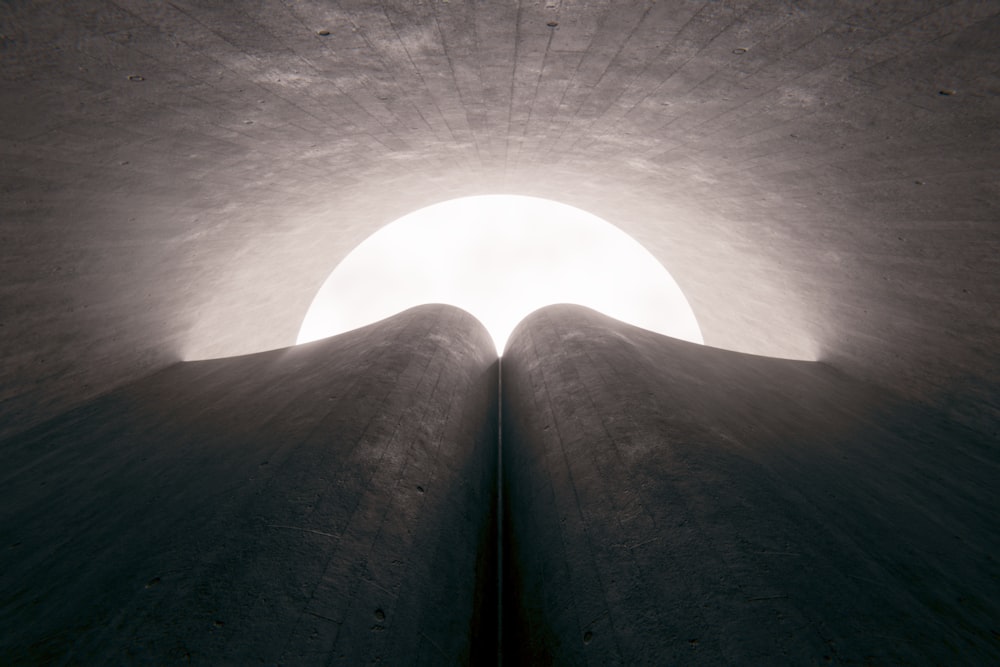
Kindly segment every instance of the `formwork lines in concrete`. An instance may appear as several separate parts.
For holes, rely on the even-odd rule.
[[[753,96],[734,107],[699,122],[695,127],[705,126],[749,106],[775,91],[788,87],[803,79],[833,66],[830,76],[838,76],[837,69],[847,69],[847,62],[840,57],[831,57],[821,64],[801,74],[790,81],[784,81]],[[817,108],[805,113],[777,121],[768,127],[737,136],[738,140],[810,117],[825,109]],[[792,57],[798,53],[805,53],[817,42],[839,27],[839,23],[835,23],[806,43],[768,64],[773,64]],[[659,156],[665,155],[679,148],[691,145],[705,140],[723,132],[732,131],[732,126],[720,123],[716,131],[701,135],[675,145]],[[903,56],[907,49],[905,44],[898,47],[895,53],[861,70],[866,71],[881,64]],[[885,35],[876,35],[853,50],[852,55],[856,55],[880,41],[885,40]],[[942,13],[945,9],[938,9],[910,20],[900,28],[919,24],[931,16]],[[859,97],[864,94],[864,90],[857,89],[854,95],[838,98],[839,103]],[[656,146],[649,146],[644,153],[654,151]],[[946,35],[938,35],[932,41],[943,39]],[[664,129],[665,125],[660,127],[657,131]]]
[[[533,87],[531,98],[528,104],[528,115],[522,126],[516,152],[513,161],[516,166],[519,162],[522,149],[531,121],[535,105],[538,95],[538,91],[544,72],[546,63],[553,40],[554,33],[550,30],[547,36],[545,49],[542,55],[541,63]],[[513,104],[513,91],[512,93],[512,106]],[[555,17],[558,18],[558,11]]]
[[[559,421],[556,416],[554,397],[550,390],[543,367],[540,363],[537,369],[541,387],[552,415],[553,427],[556,431],[556,438],[564,469],[573,492],[573,497],[581,529],[587,540],[588,554],[594,576],[601,591],[604,611],[608,616],[617,653],[624,659],[624,655],[615,630],[614,617],[609,606],[607,595],[608,590],[597,562],[593,540],[576,484],[562,432],[559,427]],[[529,334],[532,342],[532,351],[537,353],[537,347],[534,336]],[[578,627],[582,630],[584,626],[577,611]],[[569,560],[564,542],[564,550],[568,564]],[[564,537],[565,529],[560,529],[560,535]],[[535,355],[531,358],[548,358]]]
[[[417,96],[412,94],[396,77],[394,73],[400,68],[392,67],[390,60],[391,56],[385,53],[385,49],[376,49],[373,42],[366,33],[359,29],[370,49],[379,61],[391,74],[395,86],[402,93],[400,97],[405,99],[426,129],[432,133],[436,134],[435,126],[421,108]],[[420,80],[420,84],[426,91],[426,84],[423,80],[421,73],[417,69],[396,27],[392,22],[383,2],[379,4],[380,8],[385,21],[392,33],[393,39],[383,40],[388,44],[393,44],[402,49],[405,62],[402,69],[407,69],[406,65]],[[396,114],[398,124],[404,124],[408,121]],[[417,130],[422,128],[409,126],[409,130]],[[390,107],[389,112],[395,113]]]
[[[435,110],[440,117],[449,133],[453,145],[459,145],[460,143],[452,127],[437,101],[437,97],[427,84],[426,80],[406,44],[402,39],[397,28],[385,8],[384,0],[381,5],[387,21],[392,28],[397,40],[405,53],[411,67],[419,79],[421,85],[427,93]],[[436,30],[441,41],[442,52],[447,56],[442,34],[435,15],[432,14]],[[419,107],[415,104],[418,113],[427,125],[433,129],[432,125],[427,121]],[[449,57],[449,67],[451,62]],[[452,75],[454,79],[454,69]]]
[[[324,582],[325,573],[329,571],[334,560],[338,557],[343,540],[358,519],[359,510],[366,499],[367,491],[362,491],[357,496],[354,507],[338,536],[335,547],[330,551],[321,575],[317,579],[308,599],[296,619],[280,653],[283,656],[287,655],[298,628],[305,626],[301,622],[302,614],[308,614]],[[412,404],[419,397],[419,392],[413,392],[410,406],[402,411],[393,428],[392,432],[378,439],[384,443],[376,463],[371,466],[371,472],[361,488],[371,489],[374,477],[384,468],[383,463],[386,453],[393,445],[396,440],[400,424],[404,418],[408,416],[413,409]],[[361,448],[381,413],[374,409],[364,429],[355,441],[348,458]],[[376,404],[383,405],[391,394],[401,390],[396,381],[386,384],[386,393]],[[344,603],[348,608],[353,604],[359,582],[356,578]],[[426,377],[428,369],[434,360],[431,355],[420,372],[421,384]],[[396,337],[397,342],[407,332],[402,327]],[[365,377],[359,373],[355,386]],[[405,375],[408,369],[401,371],[397,377]],[[317,439],[325,439],[329,436],[323,434]],[[382,513],[382,523],[385,519],[385,512]],[[342,623],[346,612],[342,611]]]
[[[730,22],[723,26],[713,35],[702,43],[701,47],[675,68],[668,77],[664,79],[648,93],[642,96],[632,107],[633,109],[650,97],[658,95],[660,91],[672,81],[674,77],[688,65],[697,59],[723,34],[739,21],[746,12],[750,11],[751,7],[747,7],[741,13],[734,16]],[[660,139],[657,135],[665,129],[686,116],[675,116],[649,133],[651,142],[655,144]],[[701,80],[691,85],[683,94],[689,94],[701,85],[718,74],[720,70],[716,69]],[[700,15],[707,5],[707,2],[676,34],[680,35]],[[590,134],[581,133],[570,146],[565,149],[569,154],[583,137],[591,138]],[[590,122],[589,128],[602,117],[597,117]],[[644,153],[650,150],[648,143]],[[627,116],[629,111],[622,115]]]
[[[486,133],[486,141],[489,154],[491,158],[493,154],[493,144],[494,140],[487,109],[487,101],[485,93],[485,80],[483,76],[482,61],[480,58],[474,58],[477,75],[479,80],[480,90],[483,94],[482,100],[483,114],[483,128]],[[473,36],[473,42],[475,46],[475,52],[480,53],[482,46],[478,24],[475,18],[477,4],[472,4],[474,14],[470,17],[472,26]],[[474,134],[477,134],[473,129]]]
[[[591,50],[595,40],[601,32],[608,17],[614,10],[614,2],[608,2],[594,31],[590,36],[586,48],[580,51],[581,55],[573,74],[563,91],[550,122],[550,128],[555,123],[557,116],[562,116],[561,111],[565,103],[567,92],[571,89],[575,92],[581,90],[583,84],[578,84],[577,80],[580,74],[580,67],[584,62]],[[581,94],[579,103],[569,115],[569,120],[563,123],[563,127],[555,137],[543,143],[539,148],[539,153],[549,153],[558,145],[570,124],[576,117],[586,98],[586,94]],[[603,68],[606,70],[611,61]]]
[[[710,47],[718,37],[740,21],[739,17],[696,53],[680,64],[664,79],[650,90],[643,92],[636,84],[653,63],[647,62],[641,73],[635,76],[618,98],[622,99],[630,94],[634,101],[626,106],[621,107],[613,114],[607,114],[593,120],[592,124],[600,123],[602,128],[623,119],[628,119],[647,100],[658,95],[664,86],[668,84],[676,74],[701,55],[702,51]],[[725,65],[716,69],[682,93],[691,94],[729,69]],[[675,122],[690,117],[690,115],[677,116],[648,132],[652,145],[660,143],[658,133]],[[742,102],[732,105],[713,116],[702,118],[692,127],[698,127],[738,108],[753,98],[749,98]],[[778,56],[762,64],[754,71],[743,74],[737,78],[742,81],[750,80],[768,66],[782,61],[782,56]],[[591,138],[591,146],[598,132],[590,132],[589,135],[583,135],[570,147],[570,151],[585,137]],[[779,30],[788,24],[787,20],[775,26],[770,34]],[[767,94],[772,88],[759,94]]]
[[[328,80],[329,84],[333,86],[342,96],[348,100],[367,117],[374,121],[381,129],[398,140],[404,145],[408,145],[406,140],[398,134],[396,129],[385,124],[383,120],[369,110],[351,94],[346,91],[337,84]],[[288,6],[287,0],[276,0],[284,6],[288,14],[296,19],[306,32],[311,32],[311,28],[300,15],[296,13],[292,7]],[[372,53],[378,53],[364,31],[359,29],[352,16],[350,19],[353,30],[360,35]],[[394,152],[393,148],[387,145],[376,136],[366,131],[364,133],[383,146],[387,152]],[[314,63],[302,56],[297,54],[302,61],[310,66],[315,73],[319,74],[320,70]],[[335,49],[323,41],[323,49],[331,52]],[[365,88],[370,94],[375,94],[366,84]],[[399,85],[393,74],[393,80],[398,89]],[[381,63],[385,64],[380,58]]]
[[[649,509],[649,505],[632,471],[627,464],[622,454],[619,441],[611,434],[606,422],[606,413],[601,409],[587,383],[580,372],[584,368],[578,363],[574,363],[578,385],[587,397],[591,408],[589,414],[597,418],[600,422],[605,442],[610,445],[621,471],[628,480],[628,484],[618,488],[627,489],[637,498],[642,511],[652,524],[654,531],[658,528],[656,518]],[[645,573],[635,553],[636,548],[661,539],[658,534],[654,538],[609,546],[621,547],[627,554],[626,558],[638,574],[638,582],[645,581]],[[609,492],[607,485],[602,485],[601,489],[606,505],[613,508],[618,526],[617,534],[624,536],[634,532],[634,528],[630,528],[623,523],[624,508],[616,502],[616,494]],[[660,627],[667,627],[668,623],[664,622],[660,606],[650,599],[648,590],[641,588],[634,594],[642,599],[642,604],[652,611]],[[591,369],[601,379],[603,387],[616,386],[630,386],[626,384],[613,385],[607,383],[592,355],[581,349],[587,362],[586,368]],[[602,465],[596,453],[602,448],[597,446],[592,448],[592,459],[594,468],[606,473],[606,467]],[[634,432],[639,432],[638,425],[629,411],[623,411],[632,424]],[[608,607],[609,620],[613,624],[616,615]],[[626,660],[639,661],[641,656],[624,656]]]
[[[646,86],[641,85],[645,74],[659,57],[669,48],[669,38],[664,38],[664,44],[659,47],[657,54],[645,62],[640,72],[634,75],[622,90],[616,101],[631,98],[633,102],[619,105],[615,114],[606,113],[599,118],[595,118],[591,123],[599,123],[603,126],[607,126],[629,115],[641,104],[653,94],[692,59],[698,55],[696,54],[676,67],[670,74],[651,90],[646,90]],[[702,9],[698,9],[675,31],[674,36],[681,35],[687,27]],[[725,28],[724,32],[741,21],[739,17]],[[778,24],[774,29],[776,31],[788,24],[787,20]],[[713,78],[718,75],[721,70],[717,70],[705,80]],[[589,131],[590,135],[596,134]]]
[[[478,165],[483,167],[484,163],[478,134],[469,123],[469,110],[470,104],[463,93],[455,68],[452,51],[449,47],[445,33],[441,26],[437,9],[437,5],[434,5],[433,12],[434,23],[442,46],[442,50],[448,63],[450,73],[457,97],[463,108],[469,133],[472,139]],[[473,20],[472,25],[475,31],[475,21]],[[478,58],[477,65],[478,71]]]
[[[310,471],[314,474],[316,470],[325,468],[324,464],[332,453],[333,447],[323,447],[321,442],[329,440],[331,422],[335,422],[335,414],[328,413],[323,419],[319,420],[304,439],[299,441],[298,448],[315,449],[318,455],[315,465]],[[257,494],[247,505],[251,504],[258,498],[267,498],[267,489],[278,483],[288,485],[289,481],[281,479],[281,471],[291,466],[291,460],[287,459],[282,466],[269,480],[262,491]],[[346,397],[356,398],[356,388],[366,377],[359,372],[342,393]],[[245,614],[247,618],[254,619],[262,617],[261,607],[265,602],[258,598],[252,604]],[[336,553],[337,547],[342,541],[347,524],[343,528],[334,533],[323,532],[335,541],[330,553]],[[287,633],[286,642],[290,642],[300,624],[299,619],[286,623]],[[353,447],[346,452],[348,459],[358,449],[364,437],[364,432],[354,441]],[[315,500],[308,516],[315,515],[324,495],[320,494]],[[228,647],[234,638],[233,630],[227,630],[227,639],[224,646]],[[317,532],[301,525],[287,527],[302,531]],[[377,416],[377,412],[373,410],[372,416],[365,428],[365,432]],[[308,614],[308,601],[304,608]],[[230,649],[226,648],[226,653],[230,654]],[[255,513],[251,507],[250,514]],[[229,625],[235,628],[235,623]],[[303,520],[296,523],[305,523]]]
[[[401,589],[387,590],[373,580],[364,575],[355,579],[343,611],[345,618],[359,602],[357,593],[362,580],[384,590],[392,598],[385,608],[391,612],[395,607],[401,594]],[[394,495],[393,500],[384,504],[377,528],[367,551],[364,568],[368,575],[373,554],[382,534],[390,510],[398,500],[398,495]],[[416,438],[410,438],[392,488],[398,488],[411,459],[411,452],[415,449]],[[442,364],[438,364],[438,371],[434,378],[433,385],[427,395],[432,396],[436,394],[444,373]],[[412,413],[412,409],[401,414],[389,442],[395,442],[402,423]],[[434,364],[436,357],[444,355],[444,346],[440,345],[425,366],[423,378]],[[337,645],[341,638],[339,631],[330,649],[331,650],[326,664],[333,664]],[[391,444],[385,448],[376,469],[381,470],[385,467],[383,463],[385,455]],[[435,452],[439,451],[443,437],[437,437]],[[456,401],[447,401],[449,415]],[[368,488],[373,487],[372,481],[369,479]],[[391,613],[386,613],[386,618],[391,618]],[[422,396],[418,389],[414,394]],[[457,390],[453,386],[452,395]],[[401,586],[403,582],[397,582],[397,586]],[[386,628],[392,627],[388,622]]]
[[[520,31],[522,12],[522,7],[521,0],[516,0],[514,46],[514,51],[512,61],[511,79],[508,93],[509,97],[507,111],[507,115],[506,130],[504,140],[503,173],[505,182],[508,178],[510,143],[514,101],[515,97],[515,90],[517,79],[517,70],[519,61],[520,41]]]
[[[347,99],[367,117],[374,121],[385,134],[392,137],[403,146],[409,148],[410,144],[398,133],[402,129],[417,129],[406,127],[407,123],[392,109],[378,103],[385,108],[386,114],[393,117],[396,122],[390,124],[351,93],[324,77],[338,92],[343,98]],[[384,57],[374,45],[366,32],[359,28],[353,17],[350,19],[353,31],[359,35],[366,45],[368,50],[391,75],[394,88],[400,92],[400,97],[407,97],[405,90],[395,76],[396,68],[389,66]],[[394,152],[399,151],[399,146],[390,146],[379,136],[365,130],[365,134],[387,151]],[[433,127],[424,116],[417,104],[411,103],[410,105],[422,124],[433,131]],[[317,75],[321,75],[319,67],[303,55],[297,54],[300,59],[312,68]],[[382,99],[371,87],[368,83],[363,83],[364,90],[374,99],[378,100]],[[310,26],[290,8],[286,10],[308,31]],[[324,41],[323,46],[324,50],[334,53],[333,47]],[[386,15],[386,23],[396,31]],[[367,162],[371,156],[362,156]]]
[[[256,149],[273,157],[279,157],[278,153],[261,147],[266,145],[256,139],[253,134],[237,126],[230,127],[190,114],[170,101],[187,98],[198,102],[205,106],[213,107],[225,112],[230,111],[206,101],[182,88],[172,85],[173,97],[167,97],[168,102],[160,103],[151,102],[145,95],[140,102],[154,109],[159,108],[189,118],[193,121],[188,127],[190,132],[217,141],[239,146],[241,144],[225,137],[205,134],[196,129],[199,125],[217,127],[224,134],[233,134],[255,143]],[[106,36],[94,36],[93,38],[107,44],[112,50],[121,48],[137,53],[155,63],[163,72],[172,72],[207,87],[211,87],[211,82],[188,71],[178,70],[156,56],[147,53],[137,46],[120,44],[111,40]],[[280,100],[303,114],[322,123],[322,119],[290,100],[284,97],[206,54],[203,50],[198,50],[198,55],[243,81],[245,85],[257,88],[264,94]],[[120,2],[115,2],[115,6],[150,28],[157,29],[161,27],[150,22]],[[239,50],[236,46],[214,31],[178,8],[174,7],[182,15],[233,48]],[[91,54],[83,51],[83,55],[103,66],[106,64]],[[161,82],[149,81],[150,85],[165,85]],[[304,136],[308,136],[309,132],[301,128]],[[85,78],[80,80],[89,83]]]
[[[318,442],[328,440],[331,422],[335,420],[335,415],[328,411],[299,441],[289,440],[279,449],[288,450],[294,446],[298,449],[316,448],[318,452],[315,470],[324,469],[325,463],[332,452],[333,447],[320,447]],[[286,457],[255,496],[246,503],[244,511],[248,519],[256,513],[251,507],[257,499],[275,495],[279,490],[272,490],[276,485],[289,483],[281,476],[286,470],[294,474],[290,469],[293,464],[292,457]],[[304,525],[287,525],[267,524],[263,527],[275,529],[289,529],[311,533],[331,538],[336,546],[343,539],[343,531],[334,533],[311,528]],[[232,651],[229,647],[235,638],[237,624],[231,622],[224,631],[226,636],[224,644],[227,655]],[[253,619],[261,617],[260,607],[265,603],[260,598],[256,598],[246,613],[246,617]],[[358,373],[353,380],[341,393],[345,396],[354,396],[358,385],[364,378],[364,374]],[[289,414],[283,410],[275,412],[275,416],[264,424],[288,419]],[[308,516],[314,516],[323,498],[321,493],[313,503],[313,507]],[[292,636],[298,623],[288,625],[288,637]],[[348,457],[360,443],[360,438],[354,442],[355,447],[347,453]],[[301,399],[300,395],[288,404],[293,405]],[[301,403],[308,404],[306,399]],[[369,353],[373,358],[376,354]]]
[[[577,116],[583,106],[596,92],[614,64],[618,59],[627,45],[634,37],[650,13],[654,5],[650,2],[632,26],[626,35],[621,39],[615,52],[607,62],[596,82],[593,85],[590,95],[582,98],[573,115]],[[590,136],[590,131],[602,115],[598,115],[589,121],[584,128],[577,130],[577,138],[565,149],[566,153],[571,153],[576,144],[585,136]],[[608,101],[605,111],[612,106],[618,97]],[[642,71],[633,76],[633,81],[642,75],[645,70],[645,66]],[[555,143],[559,144],[562,137],[561,133]],[[624,89],[627,90],[628,84]]]
[[[320,117],[306,109],[290,99],[261,84],[246,77],[244,73],[239,72],[213,58],[208,58],[217,63],[220,67],[232,73],[246,83],[262,90],[301,112],[305,116],[311,117],[323,124],[327,124],[329,120]],[[247,53],[224,35],[198,19],[189,12],[171,2],[167,4],[185,17],[230,46],[234,50],[245,55]],[[315,65],[306,59],[271,32],[264,25],[254,21],[261,31],[268,34],[274,41],[282,43],[289,54],[295,57],[318,75],[318,70]],[[301,23],[301,19],[297,16],[286,6],[287,13]],[[147,22],[150,27],[159,27]],[[308,27],[303,25],[308,32]]]
[[[539,472],[543,473],[545,486],[556,510],[556,516],[558,520],[559,508],[551,467],[548,443],[542,435],[543,445],[537,453],[537,457],[525,456],[524,451],[518,453],[524,467],[541,468]],[[539,402],[536,382],[540,383],[547,394],[547,389],[542,371],[538,366],[533,369],[521,365],[522,372],[526,375],[521,381],[527,381],[532,388],[531,397],[534,407],[532,414],[541,416],[543,420],[546,415],[551,418],[552,426],[556,433],[556,439],[561,442],[558,425],[552,405],[551,398],[547,403],[547,409],[543,410]],[[565,532],[565,528],[561,524],[558,529],[563,563],[567,565],[567,577],[572,578],[572,569],[568,567],[570,561]],[[582,620],[577,603],[578,586],[570,586],[569,593],[574,600],[573,615],[576,619],[578,627],[582,626]],[[527,336],[530,343],[530,348],[533,352],[537,352],[537,342],[529,330]],[[538,458],[543,465],[538,466],[532,465]],[[513,516],[507,519],[514,523]]]

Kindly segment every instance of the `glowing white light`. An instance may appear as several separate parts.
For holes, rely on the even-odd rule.
[[[605,221],[580,209],[546,199],[503,194],[456,199],[426,207],[396,220],[362,242],[335,268],[315,297],[302,324],[297,342],[303,343],[358,328],[423,303],[449,303],[470,312],[486,326],[500,355],[509,335],[522,318],[544,305],[575,302],[641,328],[702,344],[701,330],[685,297],[666,269],[634,239]]]

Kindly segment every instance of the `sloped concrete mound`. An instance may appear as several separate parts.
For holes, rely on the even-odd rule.
[[[505,545],[504,651],[509,664],[991,664],[1000,660],[996,620],[1000,615],[1000,569],[994,557],[1000,547],[995,488],[1000,469],[994,445],[921,406],[893,398],[839,374],[824,364],[751,356],[678,341],[620,323],[588,309],[569,305],[545,308],[528,317],[512,335],[503,359],[503,458]]]
[[[0,551],[0,664],[298,664],[460,664],[494,655],[495,621],[491,564],[495,549],[493,516],[496,462],[496,360],[492,341],[476,319],[455,308],[425,305],[355,332],[303,346],[232,358],[179,364],[87,404],[3,445],[8,458],[0,490],[0,532],[8,542]]]
[[[927,408],[848,378],[824,364],[745,355],[663,337],[574,305],[551,306],[531,314],[515,331],[500,365],[488,332],[464,310],[438,305],[415,308],[363,329],[301,346],[244,356],[175,365],[1,443],[6,458],[0,488],[0,664],[496,664],[501,650],[503,664],[992,664],[1000,662],[997,634],[1000,537],[995,481],[1000,475],[995,445]]]

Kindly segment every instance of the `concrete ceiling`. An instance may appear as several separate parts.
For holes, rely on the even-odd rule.
[[[1000,4],[980,1],[813,2],[412,0],[337,3],[314,0],[15,2],[0,5],[0,434],[16,432],[75,403],[180,359],[235,354],[291,344],[315,291],[341,258],[377,228],[416,208],[465,194],[512,193],[547,197],[591,211],[633,235],[661,260],[688,295],[709,344],[754,353],[816,358],[854,376],[937,405],[973,427],[997,429],[1000,330]]]

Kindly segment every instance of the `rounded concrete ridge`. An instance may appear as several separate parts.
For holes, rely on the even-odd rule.
[[[331,656],[351,665],[382,659],[388,664],[481,664],[495,653],[497,367],[492,341],[470,317],[455,308],[428,305],[360,330],[299,347],[238,357],[182,363],[103,396],[31,430],[7,446],[0,488],[0,533],[8,540],[0,551],[0,661],[4,664],[327,664]]]
[[[774,359],[695,345],[635,328],[580,307],[556,306],[535,313],[512,338],[502,365],[504,518],[504,655],[510,664],[992,664],[1000,657],[993,626],[1000,612],[997,563],[991,557],[1000,547],[995,483],[1000,460],[994,441],[945,420],[941,415],[858,382],[821,363]]]

